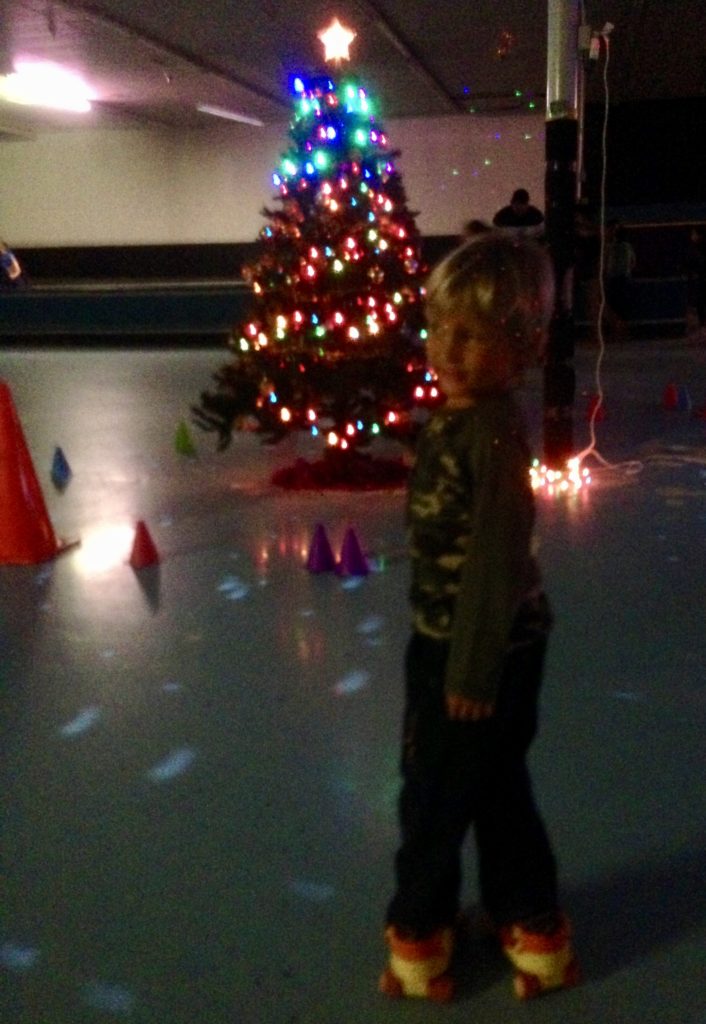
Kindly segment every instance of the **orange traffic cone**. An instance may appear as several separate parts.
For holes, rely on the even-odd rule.
[[[0,564],[36,564],[53,558],[63,549],[54,532],[9,388],[5,382],[0,380]]]
[[[160,560],[157,549],[144,521],[141,520],[137,522],[135,535],[132,549],[129,560],[129,564],[135,569],[140,569],[151,565],[158,564]]]

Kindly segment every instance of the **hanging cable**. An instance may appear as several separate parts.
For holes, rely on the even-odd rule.
[[[591,455],[604,467],[610,469],[620,469],[627,473],[633,474],[642,471],[643,463],[638,460],[630,460],[620,463],[611,463],[601,455],[597,447],[596,421],[603,403],[604,395],[601,372],[606,349],[603,324],[606,305],[605,275],[606,261],[606,245],[605,241],[608,152],[607,142],[610,107],[609,71],[610,67],[610,35],[613,25],[607,22],[600,34],[604,45],[605,57],[603,71],[604,111],[601,135],[601,168],[599,210],[599,225],[600,239],[598,273],[600,295],[597,319],[597,329],[598,351],[594,373],[597,401],[594,402],[589,421],[590,444],[575,457],[579,466]]]

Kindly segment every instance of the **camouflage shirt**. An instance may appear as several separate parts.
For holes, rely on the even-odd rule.
[[[410,595],[414,628],[422,634],[450,643],[446,677],[446,691],[478,700],[491,701],[496,697],[504,657],[512,641],[520,607],[530,610],[539,593],[539,571],[532,554],[534,504],[529,475],[530,460],[522,418],[511,395],[484,397],[469,409],[443,410],[433,416],[420,435],[408,496],[408,523],[412,576]],[[546,601],[543,619],[548,620]]]

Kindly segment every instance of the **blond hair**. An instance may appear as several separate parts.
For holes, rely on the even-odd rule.
[[[474,338],[487,344],[506,344],[522,368],[531,365],[542,353],[548,324],[553,310],[554,284],[551,263],[544,249],[531,240],[512,238],[493,231],[474,237],[449,254],[432,272],[427,282],[427,313],[430,331],[438,330],[449,319],[463,321]]]

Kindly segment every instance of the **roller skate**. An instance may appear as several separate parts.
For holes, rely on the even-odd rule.
[[[391,953],[389,964],[380,979],[379,986],[381,992],[392,997],[417,997],[439,1002],[449,1002],[454,996],[454,982],[448,970],[454,946],[454,933],[452,928],[441,929],[426,938],[419,940],[403,938],[394,926],[389,926],[384,934]]]
[[[549,991],[578,985],[580,978],[580,969],[571,945],[571,930],[567,919],[561,915],[558,925],[548,932],[532,931],[519,923],[500,928],[499,935],[503,951],[516,969],[513,983],[515,995],[521,1000],[528,1000]]]

